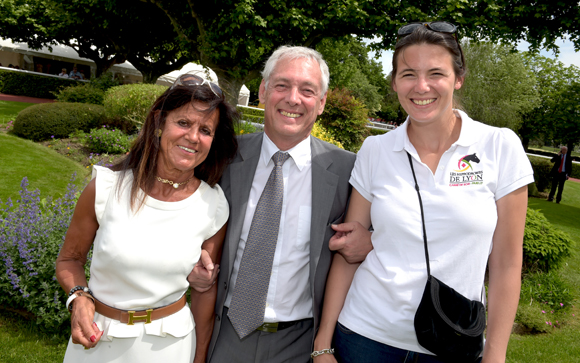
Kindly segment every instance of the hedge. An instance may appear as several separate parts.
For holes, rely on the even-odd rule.
[[[62,103],[44,103],[31,106],[21,111],[14,122],[13,132],[18,136],[35,141],[40,141],[52,138],[65,138],[75,131],[80,130],[87,132],[104,124],[106,120],[103,106],[77,103]]]
[[[166,86],[147,84],[131,84],[127,85],[123,85],[110,88],[105,94],[104,105],[107,118],[109,118],[113,125],[128,133],[132,132],[136,129],[140,129],[145,120],[148,113],[157,98],[167,90]]]
[[[64,88],[75,84],[77,81],[65,78],[61,78],[45,76],[18,71],[0,70],[0,93],[40,98],[52,99],[56,98],[55,94]]]

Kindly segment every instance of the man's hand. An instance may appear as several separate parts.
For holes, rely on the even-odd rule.
[[[367,255],[373,248],[371,241],[371,237],[372,233],[366,229],[358,222],[349,222],[336,225],[332,225],[332,227],[336,232],[333,237],[329,240],[329,246],[330,250],[339,252],[345,259],[349,263],[358,263],[364,261]]]
[[[219,271],[219,265],[213,263],[207,251],[202,249],[200,259],[194,267],[192,271],[187,278],[191,288],[192,288],[201,293],[208,291],[216,282]]]

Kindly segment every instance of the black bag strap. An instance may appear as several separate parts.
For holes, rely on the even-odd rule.
[[[420,205],[421,216],[422,220],[422,224],[424,244],[427,272],[428,276],[431,276],[430,269],[429,256],[427,240],[426,229],[425,224],[424,211],[419,187],[415,173],[411,155],[407,152],[407,153],[412,172],[415,184],[415,188],[417,192]]]
[[[423,205],[419,187],[415,173],[411,155],[406,151],[409,161],[413,176],[415,184],[415,188],[417,192],[420,205],[421,216],[422,220],[423,236],[426,262],[427,270],[428,277],[431,276],[430,269],[429,255],[428,248],[426,230],[425,222]],[[484,293],[484,289],[482,286],[481,302],[483,302]]]

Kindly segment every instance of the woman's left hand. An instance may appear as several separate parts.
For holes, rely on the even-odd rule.
[[[202,249],[200,259],[194,267],[192,271],[189,275],[187,279],[190,285],[190,287],[201,293],[208,291],[215,283],[217,279],[219,271],[219,265],[214,264],[209,254],[206,250]]]

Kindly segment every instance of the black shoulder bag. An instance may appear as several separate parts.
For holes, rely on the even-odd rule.
[[[480,355],[484,346],[484,332],[486,324],[485,308],[481,302],[468,299],[438,279],[431,275],[424,215],[423,207],[419,188],[415,174],[411,156],[407,153],[420,203],[427,273],[428,277],[421,301],[414,318],[414,327],[419,344],[445,361],[466,363],[475,361]]]

